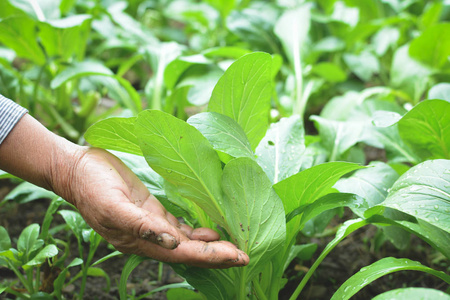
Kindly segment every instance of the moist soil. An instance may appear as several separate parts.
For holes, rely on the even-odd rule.
[[[375,251],[374,247],[378,229],[373,226],[366,226],[349,236],[336,247],[320,265],[301,294],[299,299],[329,299],[342,283],[361,268],[370,264],[384,257],[390,257],[407,258],[418,261],[425,265],[448,273],[450,269],[448,261],[420,239],[412,235],[411,242],[411,247],[404,251],[397,250],[393,245],[387,242]],[[408,287],[426,287],[446,291],[448,285],[441,280],[431,275],[422,272],[406,271],[391,274],[380,278],[357,293],[352,299],[369,299],[383,292],[397,288]],[[0,226],[4,226],[12,237],[14,245],[21,231],[28,225],[34,223],[41,224],[50,200],[42,199],[23,204],[17,204],[9,201],[0,208]],[[164,265],[162,276],[158,278],[159,263],[150,259],[141,263],[131,274],[128,281],[128,294],[143,295],[158,287],[184,281],[169,266]],[[346,210],[342,218],[333,219],[326,231],[332,232],[329,236],[314,238],[300,237],[299,243],[318,243],[318,248],[312,260],[303,262],[294,260],[289,267],[285,276],[290,280],[280,294],[280,299],[288,299],[297,286],[302,277],[329,241],[333,239],[335,230],[339,224],[352,217],[352,213]],[[106,282],[104,278],[96,277],[89,277],[83,299],[119,299],[118,284],[123,267],[127,259],[126,254],[108,260],[97,266],[103,269],[109,276],[111,280],[111,288],[106,292]],[[78,280],[64,288],[64,295],[66,299],[74,299],[82,280]],[[78,249],[74,236],[67,238],[64,232],[60,238],[70,241],[71,255],[67,261],[77,257]],[[16,280],[15,274],[10,270],[0,267],[0,282]],[[13,188],[8,181],[0,180],[0,200]],[[108,247],[106,243],[102,243],[96,253],[94,261],[112,252]],[[143,299],[166,299],[164,292],[158,292]],[[56,213],[52,226],[65,223],[61,217]],[[0,299],[16,299],[13,295],[1,294]],[[71,269],[70,275],[74,276],[80,270],[75,267]]]

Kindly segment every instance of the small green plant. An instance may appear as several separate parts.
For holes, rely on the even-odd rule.
[[[37,224],[31,224],[23,230],[18,239],[16,248],[12,248],[11,240],[8,233],[4,227],[0,227],[0,265],[6,267],[14,272],[22,285],[26,289],[23,292],[18,289],[12,288],[16,283],[6,286],[2,286],[2,290],[22,298],[27,298],[31,295],[38,293],[41,287],[40,268],[45,262],[52,264],[58,253],[58,247],[54,244],[45,244],[44,240],[39,238],[40,232],[40,226]]]
[[[428,142],[412,144],[404,130],[421,131],[423,127],[402,129],[402,125],[415,115],[419,109],[423,118],[426,105],[436,105],[448,112],[450,103],[439,100],[428,100],[401,118],[399,126],[405,140],[418,153],[427,148],[433,153],[422,157],[437,159],[422,162],[402,175],[377,182],[384,190],[382,197],[376,202],[368,195],[339,192],[334,186],[342,176],[354,172],[353,176],[365,176],[361,172],[372,169],[379,172],[377,168],[366,168],[354,163],[344,162],[314,163],[315,155],[308,155],[302,122],[298,116],[283,119],[269,126],[270,97],[272,93],[272,57],[265,53],[253,53],[244,56],[231,65],[215,86],[206,112],[195,115],[185,122],[161,111],[147,110],[132,118],[111,118],[97,123],[88,130],[85,137],[92,145],[129,153],[117,155],[127,163],[171,212],[192,224],[216,229],[222,237],[236,244],[250,255],[250,263],[247,267],[222,270],[208,270],[173,264],[175,270],[209,299],[277,299],[279,291],[287,284],[282,274],[301,249],[296,243],[296,237],[309,221],[329,210],[345,206],[350,207],[360,218],[345,222],[300,283],[290,299],[296,299],[320,263],[331,250],[349,234],[366,225],[396,226],[418,235],[448,257],[449,225],[448,187],[450,162],[442,157],[441,150],[449,146],[448,135],[443,135],[432,145]],[[346,282],[335,294],[335,299],[348,299],[360,289],[382,275],[401,270],[416,270],[428,272],[450,283],[450,276],[406,259],[385,258],[361,271]],[[448,129],[446,118],[438,118],[437,128]],[[401,212],[399,217],[390,213],[391,209]],[[151,169],[142,166],[144,157]],[[418,194],[416,190],[431,191]],[[411,200],[406,202],[402,200],[407,197]]]
[[[30,225],[23,230],[18,239],[16,248],[12,247],[10,236],[4,227],[0,227],[0,266],[8,268],[16,274],[18,281],[13,281],[7,284],[0,282],[0,293],[8,293],[26,299],[32,296],[45,297],[49,299],[63,299],[62,292],[64,287],[81,279],[80,290],[78,294],[80,300],[83,296],[88,276],[103,277],[107,282],[106,291],[110,286],[110,279],[103,269],[95,266],[111,258],[122,254],[117,251],[113,252],[93,262],[94,255],[102,239],[87,225],[78,212],[71,210],[58,210],[61,205],[68,203],[59,197],[30,184],[26,185],[22,184],[8,197],[16,197],[18,201],[30,201],[40,198],[53,195],[41,226],[37,224]],[[64,224],[51,228],[51,223],[56,212],[61,215],[77,239],[78,256],[67,264],[67,258],[70,253],[70,245],[68,241],[54,238],[55,233],[65,229]],[[68,280],[69,269],[77,266],[82,269]],[[89,252],[85,253],[84,243],[89,243]]]

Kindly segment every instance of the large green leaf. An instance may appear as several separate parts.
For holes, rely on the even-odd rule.
[[[224,207],[229,225],[230,232],[241,249],[249,255],[250,259],[250,263],[243,272],[247,275],[249,281],[262,270],[270,259],[282,246],[285,240],[286,231],[283,204],[273,189],[270,181],[260,166],[254,160],[247,158],[238,158],[229,162],[224,169],[222,182],[225,195],[224,202]]]
[[[408,214],[425,221],[445,231],[450,232],[450,160],[431,160],[420,164],[412,168],[402,175],[395,183],[391,189],[386,200],[380,206],[392,208]]]
[[[403,117],[398,123],[400,135],[405,142],[411,146],[411,147],[423,160],[441,158],[450,159],[450,102],[442,100],[426,100],[417,105]]]
[[[208,112],[197,114],[187,120],[188,123],[196,128],[207,138],[215,150],[225,153],[235,158],[242,157],[254,158],[254,154],[251,148],[251,146],[242,128],[231,118],[218,113]]]
[[[427,29],[419,36],[411,42],[409,52],[412,57],[435,68],[440,68],[446,63],[448,63],[448,57],[450,54],[450,37],[448,33],[450,30],[450,23],[442,23],[431,26]]]
[[[84,136],[87,142],[93,146],[113,150],[139,155],[143,155],[141,150],[135,133],[134,132],[134,124],[137,118],[133,117],[131,118],[110,118],[100,121],[89,127]]]
[[[248,138],[253,150],[265,134],[269,123],[270,100],[272,92],[271,71],[272,57],[266,53],[253,53],[243,56],[231,65],[217,83],[213,91],[208,107],[209,111],[221,113],[234,119],[244,130]]]
[[[206,138],[196,129],[183,121],[164,112],[153,110],[148,110],[140,113],[136,121],[135,131],[145,158],[150,167],[171,183],[177,186],[181,195],[193,201],[208,213],[214,222],[226,227],[222,206],[221,183],[220,183],[222,172],[220,159]]]
[[[261,141],[256,150],[257,161],[263,168],[270,180],[274,183],[276,183],[298,172],[302,163],[301,159],[305,150],[305,143],[303,123],[298,115],[294,115],[289,118],[282,119],[278,122],[271,125],[265,136]]]
[[[287,214],[304,205],[312,203],[319,198],[329,193],[332,187],[340,177],[352,171],[359,169],[363,167],[353,163],[341,162],[331,162],[312,167],[279,182],[273,186],[278,195],[282,199],[286,214]],[[300,218],[296,217],[291,220],[287,225],[287,229],[288,241],[295,237],[299,230]]]
[[[382,276],[395,272],[407,270],[422,271],[433,275],[441,279],[450,284],[450,276],[444,273],[425,266],[418,262],[407,259],[399,259],[391,257],[386,257],[366,267],[363,267],[360,271],[344,282],[331,298],[331,300],[345,300],[349,299],[364,287]]]
[[[0,20],[0,42],[1,42],[8,47],[14,50],[18,56],[29,59],[39,65],[43,65],[45,62],[45,57],[43,52],[37,42],[36,29],[36,22],[27,16],[16,16]]]
[[[374,300],[393,300],[391,299],[400,300],[409,300],[413,299],[428,300],[450,300],[450,295],[447,294],[439,290],[434,289],[430,288],[401,288],[382,293],[371,299]]]

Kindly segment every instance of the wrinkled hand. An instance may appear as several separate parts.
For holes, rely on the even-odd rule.
[[[161,203],[150,193],[145,186],[127,166],[112,154],[101,149],[90,148],[83,150],[81,155],[69,166],[65,161],[59,164],[60,168],[70,168],[69,177],[54,180],[52,188],[58,194],[76,206],[88,224],[97,232],[120,251],[150,257],[164,262],[183,263],[194,266],[213,268],[224,268],[247,265],[249,261],[248,256],[231,243],[226,241],[218,241],[219,235],[214,230],[206,228],[194,229],[185,224],[180,224],[174,216],[165,210]],[[68,173],[65,170],[57,173]]]

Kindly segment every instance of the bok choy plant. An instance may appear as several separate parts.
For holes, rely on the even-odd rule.
[[[449,216],[449,201],[450,163],[448,159],[426,161],[412,168],[395,181],[382,183],[394,185],[388,194],[387,189],[381,200],[375,203],[360,193],[339,192],[335,185],[343,175],[378,169],[340,161],[317,164],[316,158],[306,145],[303,123],[299,116],[295,115],[270,125],[269,120],[274,73],[272,69],[272,55],[258,52],[242,56],[227,69],[214,88],[207,111],[193,116],[186,122],[166,113],[155,110],[146,110],[131,118],[110,118],[94,124],[85,135],[86,140],[94,146],[119,151],[114,153],[125,161],[171,213],[192,225],[214,228],[225,239],[236,244],[250,256],[250,263],[246,267],[221,270],[201,269],[184,265],[171,265],[175,270],[208,299],[278,299],[279,292],[288,281],[282,276],[289,264],[301,250],[301,245],[296,245],[296,237],[308,222],[327,210],[347,206],[357,214],[359,218],[345,222],[299,284],[291,299],[296,299],[322,260],[336,245],[352,232],[366,225],[395,226],[416,234],[449,257],[450,226],[443,216]],[[415,270],[427,272],[450,283],[450,276],[406,259],[385,258],[361,271],[351,278],[336,292],[335,299],[348,299],[361,288],[385,274],[401,270]],[[403,206],[402,197],[417,197],[419,204],[410,210]],[[428,186],[430,194],[424,198],[415,192],[417,186]],[[392,209],[402,211],[400,219],[385,213]]]

